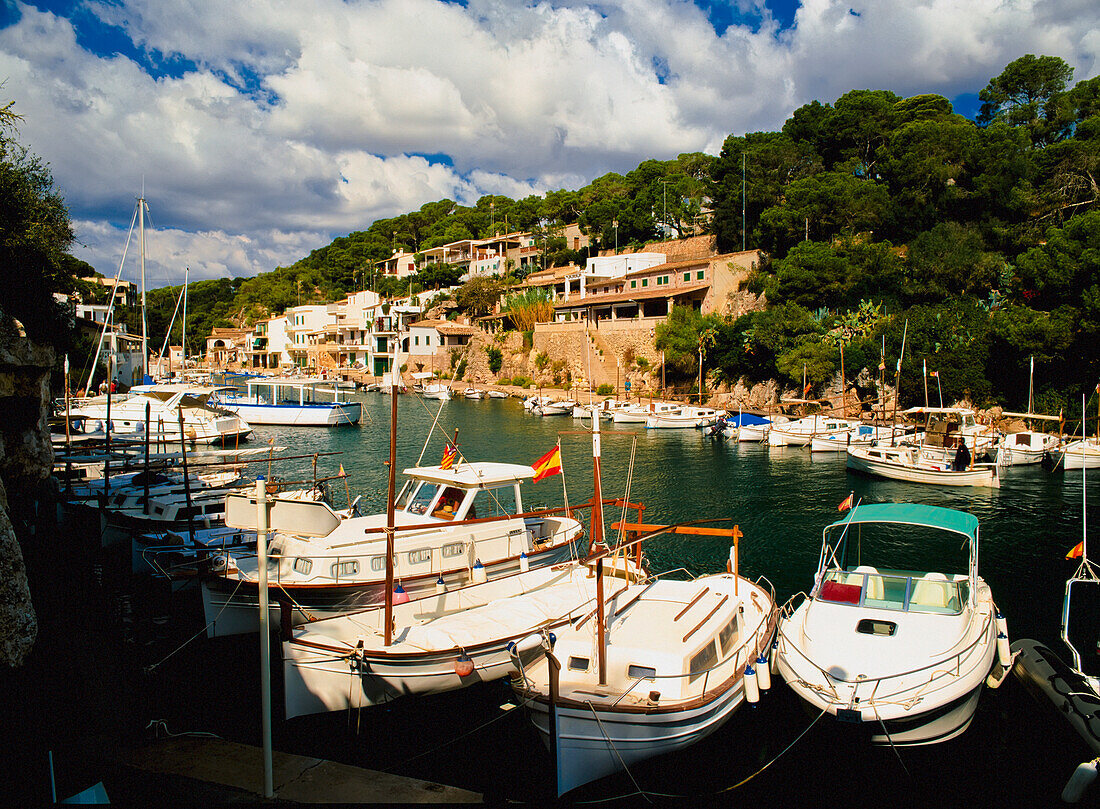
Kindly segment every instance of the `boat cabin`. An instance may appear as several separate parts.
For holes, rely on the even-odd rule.
[[[493,463],[466,464],[445,469],[440,466],[404,469],[404,474],[409,478],[396,498],[396,511],[418,518],[416,522],[457,521],[516,514],[523,512],[520,485],[523,480],[533,477],[534,472],[531,467],[517,464]]]
[[[967,600],[969,592],[968,576],[962,575],[947,576],[943,573],[880,569],[870,566],[862,565],[845,570],[835,569],[828,570],[817,593],[818,601],[905,612],[925,612],[945,614],[959,614]],[[892,634],[891,627],[896,629],[896,624],[868,619],[857,626],[857,631],[873,634]]]
[[[904,414],[915,421],[923,420],[926,434],[924,444],[932,447],[954,449],[964,440],[963,436],[972,435],[981,430],[982,425],[978,423],[974,412],[968,409],[954,408],[912,408]]]

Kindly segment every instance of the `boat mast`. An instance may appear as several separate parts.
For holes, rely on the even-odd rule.
[[[388,485],[387,502],[386,551],[386,584],[384,621],[385,619],[385,647],[392,645],[393,627],[395,522],[396,449],[397,401],[398,394],[397,378],[393,371],[398,359],[399,333],[394,346],[390,376],[391,388],[391,400]]]
[[[181,332],[181,346],[182,350],[181,371],[181,377],[186,373],[186,359],[187,355],[186,344],[187,301],[189,281],[189,267],[185,267],[185,277],[183,301],[183,314]]]
[[[600,466],[601,442],[599,416],[593,418],[593,462],[594,484],[593,509],[591,513],[590,534],[592,548],[603,541],[603,514]],[[599,685],[607,685],[605,644],[606,640],[605,613],[603,581],[603,553],[596,559],[597,645]]]
[[[142,195],[139,199],[139,235],[140,257],[141,291],[142,315],[142,363],[143,383],[148,379],[148,336],[146,306],[146,271],[145,267],[146,247],[144,223],[144,213],[146,206],[143,187]]]

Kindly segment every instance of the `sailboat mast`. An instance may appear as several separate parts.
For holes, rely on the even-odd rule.
[[[398,393],[396,379],[391,371],[391,405],[388,488],[387,501],[386,558],[385,626],[385,646],[390,646],[392,642],[393,628],[394,553],[395,513],[395,493],[397,401]]]
[[[142,195],[139,199],[139,234],[140,256],[141,292],[142,314],[142,363],[143,383],[148,376],[148,335],[146,301],[146,270],[145,266],[146,248],[144,221],[144,214],[146,206],[143,189]]]
[[[600,425],[598,416],[593,417],[593,446],[594,500],[592,512],[590,532],[591,544],[593,548],[599,543],[603,543],[603,516],[600,466],[601,444]],[[596,562],[597,642],[599,684],[604,686],[607,682],[606,665],[606,623],[603,583],[603,556],[602,551]]]
[[[189,282],[189,267],[185,267],[185,278],[183,304],[183,315],[181,331],[182,364],[181,375],[186,372],[186,359],[187,355],[186,342],[187,303],[188,288]]]

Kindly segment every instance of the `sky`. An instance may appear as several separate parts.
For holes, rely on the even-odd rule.
[[[138,281],[137,248],[126,246],[139,195],[148,200],[146,282],[149,288],[182,283],[185,266],[192,280],[252,275],[290,264],[341,235],[445,197],[469,205],[488,193],[518,198],[560,188],[578,189],[608,171],[627,172],[646,159],[668,159],[696,150],[717,154],[728,134],[778,130],[793,110],[813,100],[831,103],[851,89],[888,89],[901,96],[939,92],[970,118],[976,113],[977,93],[1011,61],[1027,53],[1059,56],[1075,69],[1074,82],[1100,72],[1100,5],[1094,0],[516,0],[65,0],[30,2],[0,0],[0,106],[11,100],[22,117],[17,138],[47,163],[68,206],[77,237],[72,252],[106,275],[115,275],[126,251],[122,277]]]

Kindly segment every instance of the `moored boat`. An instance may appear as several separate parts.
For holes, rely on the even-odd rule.
[[[840,721],[864,727],[873,743],[899,746],[932,744],[956,737],[970,725],[982,689],[996,662],[1006,669],[1011,663],[989,586],[978,576],[979,524],[972,514],[944,508],[904,503],[857,505],[848,516],[825,527],[817,573],[808,596],[797,596],[781,609],[774,668],[813,712],[828,712]],[[964,536],[969,557],[965,572],[948,574],[871,566],[884,549],[900,547],[912,534],[925,543],[929,534]]]
[[[220,405],[254,424],[292,426],[336,426],[358,424],[362,414],[362,404],[357,401],[348,401],[343,391],[332,382],[323,380],[292,380],[276,378],[254,378],[247,381],[244,394],[232,388],[219,389],[218,400]]]
[[[974,486],[1000,488],[1000,478],[997,463],[981,463],[969,465],[964,468],[956,468],[953,460],[943,460],[939,453],[926,453],[923,447],[905,444],[893,446],[882,444],[875,446],[852,446],[847,449],[847,466],[849,470],[883,478],[914,483],[960,486]]]

